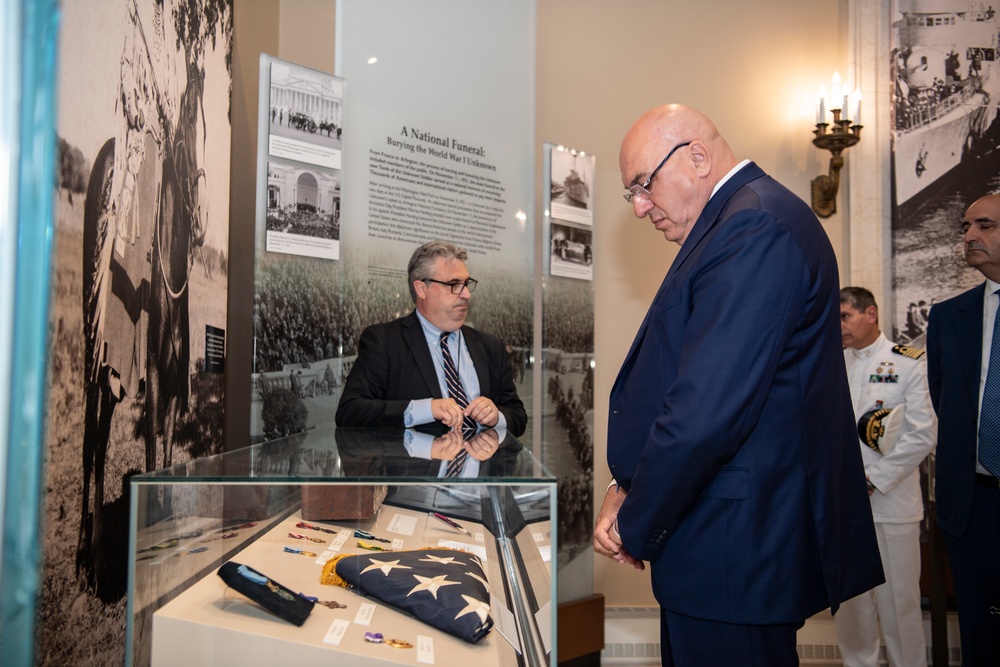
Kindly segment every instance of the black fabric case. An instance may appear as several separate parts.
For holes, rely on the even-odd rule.
[[[314,606],[313,602],[288,589],[272,579],[269,580],[279,588],[288,592],[293,596],[293,600],[286,600],[265,585],[256,583],[246,578],[238,572],[241,563],[230,561],[220,567],[218,574],[228,586],[256,602],[270,612],[287,621],[297,626],[301,626],[310,614]],[[247,566],[245,567],[261,576],[266,576]]]

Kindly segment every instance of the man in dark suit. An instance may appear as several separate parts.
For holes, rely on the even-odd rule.
[[[878,585],[883,579],[840,342],[837,262],[825,232],[808,206],[749,161],[739,162],[708,117],[678,104],[647,111],[630,129],[619,152],[622,180],[637,217],[646,217],[665,238],[681,246],[625,358],[609,397],[608,461],[614,478],[596,520],[595,552],[641,569],[650,562],[654,593],[661,607],[661,654],[665,665],[797,666],[796,632],[809,616]]]
[[[970,205],[962,221],[965,261],[985,275],[985,283],[931,307],[927,335],[928,379],[931,398],[939,419],[935,488],[938,524],[943,533],[957,598],[963,666],[1000,666],[1000,468],[998,445],[1000,437],[1000,396],[995,391],[1000,379],[1000,328],[996,323],[1000,285],[1000,195],[989,195]]]
[[[470,419],[485,427],[507,428],[515,437],[524,433],[527,421],[526,412],[515,388],[511,361],[502,340],[464,325],[468,312],[472,292],[477,284],[467,270],[467,252],[453,244],[441,241],[431,241],[418,248],[408,263],[408,279],[410,292],[416,306],[415,311],[400,319],[367,327],[360,336],[358,356],[347,378],[336,416],[337,426],[380,426],[409,427],[438,422],[448,428],[459,430]],[[446,377],[444,351],[446,346],[468,402],[464,407],[457,401]]]

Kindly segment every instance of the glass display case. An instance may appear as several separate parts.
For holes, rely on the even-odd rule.
[[[422,664],[491,667],[557,665],[555,571],[556,481],[515,437],[490,429],[466,435],[428,431],[329,427],[319,429],[132,477],[126,660],[129,665],[242,665],[307,664],[316,660],[333,660],[335,664],[413,665]]]

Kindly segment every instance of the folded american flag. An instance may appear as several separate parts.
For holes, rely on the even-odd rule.
[[[387,552],[380,554],[337,555],[324,565],[321,584],[342,586],[410,614],[421,621],[474,644],[486,636],[494,625],[490,615],[489,590],[483,565],[478,557],[465,551],[445,548],[429,548],[420,550]]]

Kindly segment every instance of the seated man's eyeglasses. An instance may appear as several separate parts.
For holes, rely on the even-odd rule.
[[[422,279],[423,282],[436,283],[449,287],[452,294],[459,295],[465,288],[471,293],[475,291],[478,281],[471,278],[463,282],[459,282],[455,281],[451,282],[446,282],[427,278],[429,279]]]
[[[651,200],[651,194],[648,189],[653,179],[664,165],[674,153],[675,151],[692,143],[689,141],[677,145],[667,154],[642,185],[637,184],[630,187],[628,192],[623,195],[627,202],[632,203],[633,198],[649,201]]]

